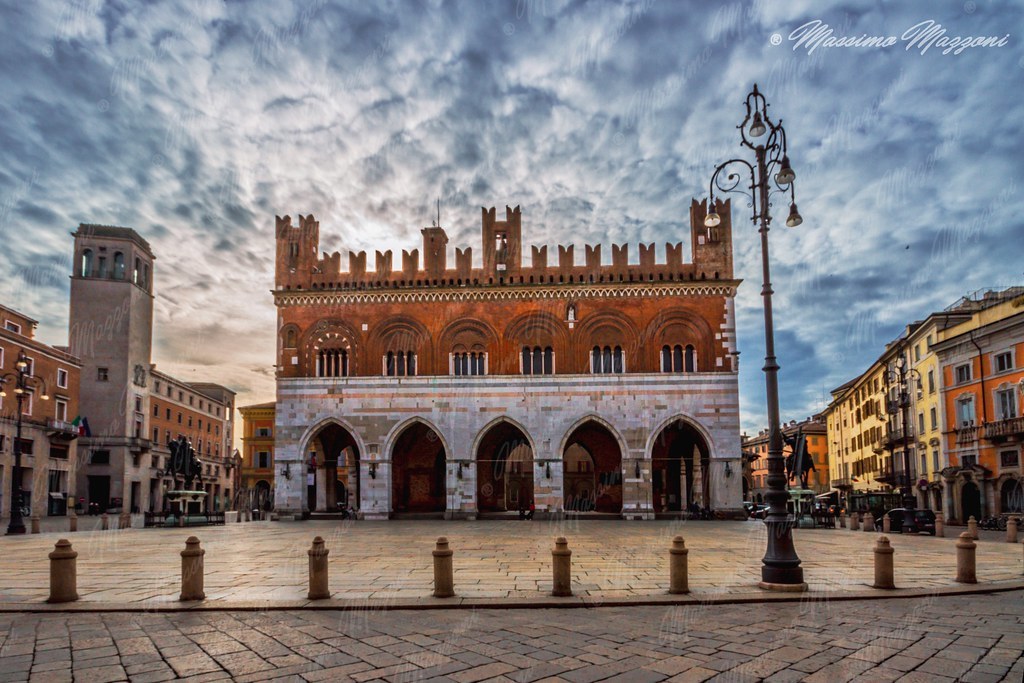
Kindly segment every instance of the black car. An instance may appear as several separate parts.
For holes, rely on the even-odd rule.
[[[911,519],[912,533],[920,533],[924,532],[934,536],[936,533],[934,512],[926,509],[915,509],[897,508],[888,511],[891,533],[903,533],[903,527],[905,515],[909,515]],[[883,527],[883,519],[880,515],[874,522],[876,531],[881,531]]]

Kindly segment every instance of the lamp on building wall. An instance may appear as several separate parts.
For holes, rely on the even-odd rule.
[[[641,471],[640,462],[638,459],[635,463],[635,478],[640,480],[641,476]]]
[[[23,493],[21,485],[22,475],[21,456],[24,401],[37,389],[40,393],[40,399],[45,401],[49,399],[46,389],[46,383],[42,378],[32,373],[29,361],[23,352],[19,352],[14,371],[0,375],[0,397],[6,396],[5,386],[13,383],[16,400],[16,433],[13,447],[14,459],[11,481],[10,521],[7,530],[8,535],[26,534],[26,530],[22,516],[22,509],[24,505]]]
[[[729,462],[726,462],[724,471],[725,475],[727,478],[732,476],[733,471]]]
[[[375,462],[371,462],[369,466],[369,474],[372,480],[376,478],[377,470],[377,466]]]
[[[290,468],[290,464],[286,462],[282,473],[286,480],[290,480],[291,478]]]
[[[775,122],[768,115],[768,103],[755,84],[745,101],[746,115],[738,127],[741,138],[741,146],[754,153],[754,163],[742,158],[734,158],[717,165],[711,177],[708,208],[704,223],[710,238],[721,221],[715,201],[715,192],[741,194],[752,208],[751,220],[758,228],[761,238],[766,357],[764,367],[769,430],[767,514],[764,521],[768,528],[766,553],[763,559],[761,588],[806,589],[801,564],[793,543],[792,528],[795,522],[786,506],[788,499],[779,411],[778,378],[779,366],[775,355],[769,258],[768,233],[771,220],[769,195],[774,191],[788,196],[790,211],[785,223],[791,228],[802,224],[802,218],[797,210],[793,182],[797,176],[789,163],[786,134],[781,121]],[[766,138],[755,143],[752,138],[760,138],[766,134]]]
[[[463,477],[463,464],[460,460],[457,465],[457,477],[460,481]]]
[[[549,461],[545,463],[545,475],[547,479],[551,479],[551,474],[550,461]]]

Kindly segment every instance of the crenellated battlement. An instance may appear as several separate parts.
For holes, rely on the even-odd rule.
[[[473,247],[455,247],[455,267],[448,267],[447,258],[448,237],[443,228],[435,226],[422,229],[423,247],[402,251],[400,264],[396,264],[392,251],[376,251],[373,268],[369,269],[366,251],[348,253],[347,269],[343,269],[341,252],[317,254],[319,245],[319,224],[312,215],[299,216],[299,225],[294,227],[290,216],[276,217],[277,256],[276,289],[281,290],[305,290],[461,286],[492,286],[575,283],[720,280],[732,280],[731,215],[729,201],[716,200],[716,210],[722,217],[721,225],[709,231],[703,227],[708,202],[693,200],[690,207],[691,261],[683,261],[683,242],[665,243],[663,262],[659,261],[654,243],[638,245],[638,261],[631,264],[629,244],[611,244],[611,264],[602,264],[602,244],[584,245],[583,263],[577,264],[575,245],[557,245],[558,265],[549,265],[548,246],[531,246],[531,262],[529,266],[522,264],[521,207],[506,207],[505,220],[498,221],[495,208],[482,208],[482,266],[473,268]]]

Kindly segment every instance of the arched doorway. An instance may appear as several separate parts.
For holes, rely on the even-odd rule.
[[[653,502],[655,513],[674,513],[688,510],[697,505],[706,508],[711,508],[709,478],[709,448],[703,436],[688,422],[678,419],[665,426],[656,437],[652,450],[653,490]]]
[[[308,507],[311,512],[337,512],[340,505],[346,505],[359,509],[358,448],[354,437],[349,431],[337,423],[332,422],[323,426],[310,440],[307,450],[304,476],[308,477]],[[339,488],[348,493],[339,499]]]
[[[272,509],[273,505],[273,494],[269,483],[265,480],[260,480],[256,482],[252,500],[249,505],[255,509],[268,511]]]
[[[501,421],[489,428],[479,442],[476,453],[477,479],[477,505],[479,514],[529,510],[533,504],[533,453],[525,433],[511,422]]]
[[[401,431],[395,442],[391,455],[392,512],[397,515],[408,514],[443,513],[446,505],[446,456],[443,442],[435,430],[421,422],[414,422]]]
[[[608,428],[594,420],[587,420],[572,431],[567,440],[563,458],[564,510],[579,512],[622,513],[622,455],[618,441]]]
[[[1007,479],[1002,484],[1000,488],[1000,513],[1020,513],[1024,512],[1024,481],[1016,479]]]
[[[982,518],[980,492],[977,485],[971,481],[966,481],[961,488],[961,506],[963,513],[963,522],[966,522],[973,515],[977,521]]]

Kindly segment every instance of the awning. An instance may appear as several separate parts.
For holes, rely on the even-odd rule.
[[[821,499],[831,497],[834,495],[840,495],[840,491],[834,489],[826,493],[815,496],[816,499]]]

